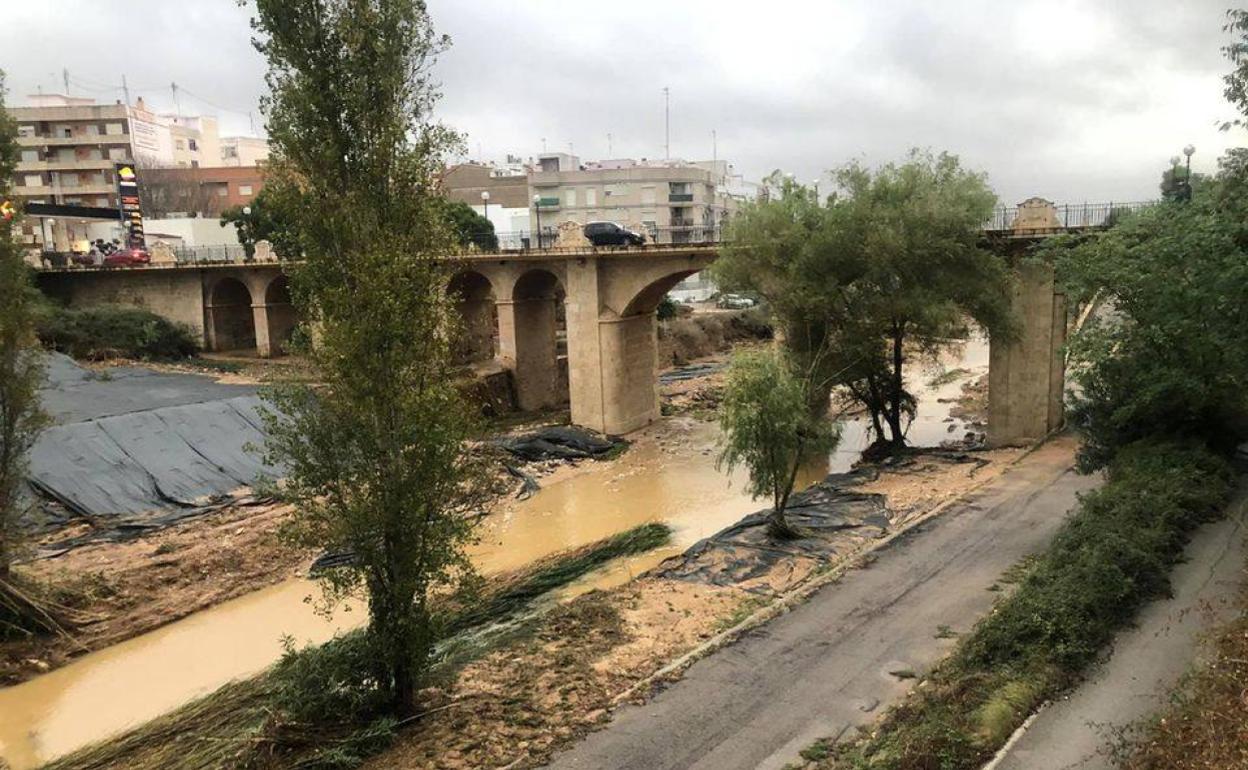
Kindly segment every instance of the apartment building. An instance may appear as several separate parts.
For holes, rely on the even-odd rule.
[[[268,160],[270,151],[268,141],[262,138],[247,136],[220,137],[220,155],[221,161],[219,165],[227,167],[254,167],[262,164]]]
[[[537,228],[539,212],[544,233],[569,220],[580,224],[600,220],[614,221],[643,233],[656,242],[691,242],[713,237],[739,202],[740,196],[731,194],[726,182],[728,166],[721,162],[691,163],[679,160],[659,161],[616,159],[583,163],[576,157],[565,152],[538,156],[537,166],[529,176],[530,198],[537,205],[531,215],[530,228]]]

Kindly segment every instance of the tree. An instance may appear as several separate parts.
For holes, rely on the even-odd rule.
[[[1222,48],[1223,55],[1234,65],[1232,71],[1224,76],[1224,97],[1243,115],[1248,115],[1248,10],[1240,9],[1229,9],[1223,31],[1233,35],[1233,41]],[[1222,123],[1221,129],[1225,131],[1234,126],[1243,126],[1245,122],[1243,117]]]
[[[139,192],[145,215],[151,218],[161,218],[176,214],[209,216],[219,211],[219,201],[211,190],[199,181],[199,169],[164,165],[149,157],[140,157],[136,159]]]
[[[13,628],[50,628],[56,625],[52,617],[18,585],[12,574],[12,565],[22,545],[21,519],[26,509],[25,490],[28,452],[47,420],[40,407],[39,392],[43,371],[34,328],[37,297],[19,247],[12,234],[17,217],[0,218],[0,297],[4,298],[0,305],[0,637]],[[7,199],[19,153],[16,141],[16,124],[4,107],[4,72],[0,69],[0,202]]]
[[[287,209],[303,261],[291,267],[292,297],[318,335],[308,353],[319,372],[317,387],[288,384],[271,395],[276,410],[268,418],[268,455],[287,469],[280,493],[297,507],[288,536],[295,543],[354,554],[352,566],[326,573],[323,589],[329,602],[361,590],[368,602],[367,640],[375,667],[358,675],[377,688],[396,713],[410,715],[439,630],[429,597],[460,584],[473,571],[464,549],[473,534],[468,512],[479,510],[486,496],[485,473],[467,444],[477,428],[473,414],[455,389],[451,353],[454,307],[446,292],[450,267],[442,257],[455,247],[435,185],[444,155],[459,138],[431,120],[437,94],[429,74],[433,59],[449,42],[434,33],[423,3],[412,0],[257,0],[257,48],[267,59],[270,96],[263,102],[273,155],[270,177],[299,190]]]
[[[968,319],[996,334],[1010,335],[1009,274],[1004,261],[980,247],[981,225],[989,217],[996,200],[983,175],[963,169],[956,156],[914,150],[903,165],[889,164],[873,171],[853,162],[834,173],[838,190],[825,200],[816,200],[808,189],[781,179],[779,197],[746,206],[730,227],[730,244],[712,270],[726,290],[756,291],[774,308],[788,348],[800,357],[819,350],[826,383],[840,387],[870,411],[873,429],[887,451],[901,447],[917,401],[905,388],[905,366],[911,355],[930,356],[968,334]]]
[[[1079,387],[1070,393],[1070,421],[1085,435],[1079,458],[1082,470],[1104,467],[1122,445],[1153,435],[1193,438],[1218,443],[1232,443],[1248,426],[1245,395],[1248,391],[1248,296],[1248,201],[1241,193],[1248,182],[1239,154],[1224,160],[1218,178],[1195,188],[1191,202],[1163,202],[1132,215],[1099,237],[1051,242],[1040,256],[1054,259],[1067,295],[1080,302],[1098,295],[1113,311],[1094,318],[1070,342],[1070,370]]]
[[[492,251],[498,249],[498,240],[492,223],[464,202],[447,200],[445,204],[447,218],[459,244],[464,247],[472,245],[483,251]]]
[[[298,190],[278,177],[266,181],[266,185],[256,194],[248,205],[231,207],[221,213],[220,221],[222,225],[235,224],[237,237],[248,259],[254,256],[256,242],[268,240],[277,256],[285,258],[297,258],[300,254],[300,248],[292,220],[291,208],[295,205],[291,197],[298,195]]]
[[[770,349],[763,351],[748,351],[735,355],[729,370],[724,396],[719,407],[720,424],[724,432],[723,447],[717,464],[730,472],[739,466],[745,466],[749,477],[749,491],[754,498],[769,496],[773,504],[768,517],[768,533],[774,538],[793,538],[799,534],[787,521],[785,512],[799,470],[804,463],[835,448],[840,436],[839,430],[822,415],[816,415],[808,408],[810,390],[820,390],[820,383],[815,379],[819,366],[812,366],[799,373],[781,351]]]

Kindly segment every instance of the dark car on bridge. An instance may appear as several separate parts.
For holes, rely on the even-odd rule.
[[[645,237],[641,234],[623,227],[617,223],[601,221],[603,222],[590,222],[585,225],[583,232],[586,238],[595,246],[617,246],[644,245]]]

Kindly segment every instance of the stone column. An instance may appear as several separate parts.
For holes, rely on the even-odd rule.
[[[268,318],[268,305],[263,303],[252,303],[252,307],[257,351],[261,358],[271,358],[274,354],[270,336]]]
[[[1014,341],[1006,343],[994,338],[990,341],[988,439],[991,446],[1021,445],[1036,441],[1063,425],[1064,356],[1063,351],[1067,324],[1065,296],[1055,291],[1054,274],[1051,265],[1028,263],[1018,269],[1012,302],[1019,333]]]
[[[204,305],[204,335],[205,349],[211,351],[217,351],[219,342],[217,338],[215,318],[215,306],[206,302]]]
[[[603,416],[603,376],[599,325],[600,307],[598,267],[596,257],[568,261],[566,269],[566,316],[568,349],[569,395],[572,423],[601,432],[607,431]]]
[[[498,302],[500,345],[503,349],[502,356],[513,370],[518,406],[523,410],[530,411],[557,404],[560,400],[557,385],[558,370],[556,328],[556,300],[552,297],[537,298]]]
[[[659,397],[657,387],[657,347],[656,318],[654,312],[615,319],[602,319],[598,325],[601,348],[601,379],[603,395],[602,431],[611,434],[624,434],[644,427],[659,418]]]

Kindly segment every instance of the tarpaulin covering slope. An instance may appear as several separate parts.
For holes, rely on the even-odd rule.
[[[198,507],[255,482],[259,476],[275,477],[280,473],[244,447],[262,444],[264,436],[257,424],[258,397],[251,396],[157,409],[53,427],[43,433],[31,452],[30,481],[39,491],[74,512],[89,517],[132,516],[180,507]]]
[[[254,386],[222,385],[207,377],[193,374],[165,373],[134,367],[114,367],[101,372],[87,371],[66,357],[55,353],[47,359],[47,382],[41,393],[44,407],[59,423],[42,432],[30,455],[29,483],[44,503],[28,522],[34,528],[65,521],[66,515],[86,517],[104,527],[158,526],[200,512],[253,484],[260,477],[280,477],[280,470],[265,464],[258,453],[247,448],[264,444],[263,426]]]

